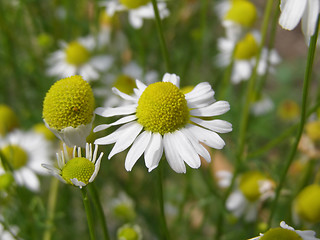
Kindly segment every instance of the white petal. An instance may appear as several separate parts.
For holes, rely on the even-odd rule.
[[[302,28],[303,32],[307,37],[311,37],[314,33],[316,28],[317,19],[319,14],[319,0],[308,0],[307,3],[306,9],[303,15],[302,20]]]
[[[94,180],[98,173],[100,168],[101,160],[103,156],[103,152],[101,152],[100,155],[95,164],[95,168],[94,172],[91,177],[90,176],[89,182],[92,182]],[[96,148],[94,149],[97,149],[97,145]]]
[[[279,19],[279,23],[284,29],[291,30],[296,27],[300,20],[306,7],[307,1],[308,0],[289,0],[285,2],[285,3]]]
[[[165,82],[170,82],[177,86],[178,87],[179,87],[180,81],[180,77],[175,74],[164,73],[166,74],[163,77],[162,81]]]
[[[129,105],[112,108],[107,108],[99,107],[95,109],[95,113],[98,115],[105,117],[110,117],[114,116],[131,114],[136,112],[136,110],[137,104],[131,104],[133,105]]]
[[[193,147],[199,155],[203,157],[207,162],[211,162],[211,158],[210,154],[205,148],[203,145],[201,145],[197,138],[195,138],[189,130],[185,128],[181,129],[181,130],[184,134],[189,140]]]
[[[186,168],[184,163],[180,156],[176,150],[177,144],[179,144],[180,143],[175,143],[171,133],[168,133],[164,135],[163,140],[164,149],[167,161],[173,170],[178,173],[184,173],[186,172]]]
[[[217,149],[221,149],[224,147],[225,143],[221,137],[216,133],[206,129],[193,125],[192,126],[191,124],[186,126],[192,133],[196,139],[197,138],[200,142],[202,142],[210,147]]]
[[[111,66],[113,62],[113,58],[109,56],[96,56],[92,58],[91,57],[90,62],[92,65],[93,66],[100,71],[107,71]]]
[[[194,116],[205,117],[217,116],[225,113],[230,110],[230,104],[226,101],[218,101],[206,107],[199,108],[195,109],[193,109],[190,111],[190,115]]]
[[[149,131],[144,131],[137,137],[130,149],[126,157],[125,163],[125,167],[127,171],[131,171],[133,166],[143,153],[149,144],[151,136],[151,132]]]
[[[226,121],[217,119],[215,120],[206,121],[199,118],[195,118],[191,117],[190,120],[195,123],[199,125],[216,132],[223,133],[227,133],[232,131],[232,124]]]
[[[82,182],[77,180],[77,178],[73,178],[69,180],[74,184],[74,185],[79,187],[80,189],[85,186],[86,186],[86,184]]]
[[[36,175],[30,169],[24,168],[17,172],[14,172],[14,176],[16,180],[19,185],[23,185],[25,186],[32,191],[36,192],[40,190],[40,182]]]
[[[178,152],[178,153],[183,160],[184,161],[192,168],[199,168],[201,164],[200,158],[186,136],[180,131],[177,131],[171,134],[174,140],[177,144],[176,144]]]
[[[128,115],[130,116],[126,116],[110,124],[103,124],[99,125],[93,129],[93,132],[97,132],[103,130],[104,130],[112,126],[118,125],[130,122],[136,119],[137,118],[136,115]]]
[[[110,144],[116,142],[120,136],[130,128],[135,123],[131,122],[122,126],[112,133],[104,137],[96,139],[94,143],[94,144],[103,145]]]
[[[144,155],[145,160],[145,164],[149,171],[149,172],[156,168],[158,165],[160,160],[163,153],[163,143],[161,134],[157,133],[153,133],[150,140],[149,144],[146,149]]]
[[[213,91],[210,84],[207,82],[203,82],[196,85],[191,92],[185,94],[185,98],[188,100],[190,99],[197,98],[211,91],[211,90]]]
[[[115,94],[126,100],[130,101],[137,102],[137,99],[134,97],[124,93],[118,90],[117,88],[113,87],[112,90]]]
[[[142,92],[148,87],[143,83],[137,79],[136,80],[136,84],[138,89]]]
[[[118,138],[118,139],[110,153],[108,157],[109,160],[113,155],[114,155],[128,148],[133,142],[141,131],[143,127],[143,126],[136,122],[133,122],[127,129],[126,131],[122,132],[122,133]],[[130,123],[129,124],[126,125],[129,125]]]
[[[143,23],[143,18],[142,18],[138,15],[135,14],[131,12],[129,12],[129,21],[133,28],[134,27],[136,29],[138,29],[142,27]]]

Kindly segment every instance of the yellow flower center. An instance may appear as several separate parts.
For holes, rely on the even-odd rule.
[[[118,239],[121,240],[138,240],[139,238],[139,237],[138,233],[135,231],[136,230],[130,227],[126,227],[122,229],[118,232]]]
[[[134,91],[132,90],[136,87],[135,80],[129,76],[122,74],[124,75],[119,75],[116,79],[113,85],[115,87],[122,92],[127,94],[129,95],[133,93]]]
[[[59,131],[65,128],[70,126],[75,128],[81,125],[87,125],[92,121],[94,108],[94,98],[92,90],[89,84],[79,76],[72,76],[58,81],[53,85],[51,87],[47,93],[43,105],[43,118],[50,127]]]
[[[302,240],[302,238],[294,231],[288,229],[284,229],[279,227],[280,228],[275,228],[271,229],[264,234],[260,239],[261,240]]]
[[[306,132],[308,136],[309,136],[311,140],[315,141],[320,140],[320,121],[318,120],[319,121],[315,121],[307,123],[306,128]]]
[[[155,133],[165,134],[166,133],[173,132],[181,128],[187,124],[189,120],[189,110],[187,106],[187,102],[184,95],[177,86],[169,82],[158,82],[152,84],[148,86],[142,94],[139,100],[137,109],[136,114],[139,123],[148,131]]]
[[[261,195],[259,183],[259,181],[264,180],[266,180],[266,178],[262,173],[254,171],[250,172],[248,172],[242,175],[239,187],[245,197],[250,201],[256,201]]]
[[[291,120],[296,119],[299,115],[300,110],[299,105],[295,102],[291,100],[286,100],[282,102],[281,102],[279,107],[278,110],[278,114],[281,119],[286,120]]]
[[[130,206],[126,204],[118,204],[113,210],[114,215],[123,220],[126,222],[131,221],[135,218],[136,215],[134,209]]]
[[[89,60],[90,56],[90,52],[82,45],[76,41],[69,43],[65,50],[66,56],[66,61],[71,64],[78,66],[79,66],[85,63]]]
[[[11,165],[14,169],[18,169],[26,165],[26,164],[28,160],[28,156],[24,149],[17,145],[9,145],[5,147],[1,150],[1,151],[4,157]]]
[[[256,55],[258,51],[258,45],[255,38],[252,34],[249,33],[242,39],[237,43],[235,51],[235,59],[243,60],[247,60],[250,59]]]
[[[8,105],[0,104],[0,137],[1,135],[3,136],[18,126],[18,121],[17,117],[10,107],[6,106]]]
[[[82,157],[77,157],[70,160],[69,160],[63,168],[61,174],[62,178],[68,183],[72,185],[71,179],[77,178],[76,179],[86,184],[90,183],[89,182],[89,180],[94,172],[95,168],[95,165],[91,161],[86,158]]]
[[[8,188],[14,181],[14,179],[11,173],[5,173],[1,175],[0,176],[0,190],[4,190]]]
[[[303,189],[299,194],[296,199],[295,204],[295,209],[298,215],[303,219],[307,221],[312,223],[316,223],[320,221],[320,203],[319,198],[320,200],[320,185],[314,184],[312,184]]]
[[[134,9],[142,6],[145,5],[151,1],[149,0],[120,0],[120,3],[124,5],[125,6],[130,9]]]
[[[231,6],[229,10],[224,17],[225,20],[229,20],[240,24],[246,27],[250,27],[253,26],[257,18],[257,12],[256,8],[251,2],[244,0],[239,0],[235,1],[232,1]]]

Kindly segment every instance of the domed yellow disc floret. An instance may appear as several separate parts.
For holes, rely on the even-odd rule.
[[[6,105],[2,104],[0,104],[0,136],[3,135],[4,135],[12,130],[16,127],[18,126],[18,120],[16,115],[12,110],[11,108]]]
[[[89,60],[90,56],[90,52],[82,45],[76,41],[69,43],[65,50],[66,56],[66,61],[71,64],[78,66],[79,66],[85,63]]]
[[[166,133],[173,132],[181,128],[187,124],[189,120],[189,110],[187,106],[187,102],[183,93],[173,84],[169,82],[158,82],[150,85],[146,88],[139,99],[136,114],[139,123],[148,131],[155,133],[165,134]]]
[[[299,194],[296,199],[294,207],[298,215],[298,216],[307,221],[312,223],[316,223],[320,221],[320,200],[319,202],[320,196],[320,185],[314,184],[312,184],[303,189]]]
[[[261,240],[302,240],[302,238],[294,231],[288,229],[284,229],[279,227],[280,228],[275,228],[271,229],[264,234],[260,239]]]
[[[68,161],[64,167],[63,168],[61,174],[62,178],[68,183],[72,185],[71,179],[77,178],[76,179],[86,184],[90,183],[89,182],[89,180],[93,174],[95,169],[95,165],[91,161],[86,158],[82,157],[77,157]]]
[[[81,125],[87,125],[92,121],[94,108],[94,98],[92,90],[89,84],[79,76],[72,76],[58,81],[53,85],[51,87],[47,93],[43,105],[43,118],[50,127],[59,131],[67,127],[71,127],[75,128]]]
[[[255,22],[257,18],[257,12],[256,8],[251,2],[244,0],[240,0],[236,1],[232,1],[231,6],[229,10],[224,17],[225,20],[229,20],[237,23],[246,27],[252,27]]]
[[[265,176],[261,173],[260,172],[252,171],[253,172],[248,172],[242,175],[241,178],[239,187],[245,197],[250,201],[256,201],[261,195],[259,183],[259,181],[263,180],[267,180]]]
[[[255,38],[252,34],[247,34],[246,36],[237,43],[235,51],[235,59],[243,60],[247,60],[250,59],[256,55],[258,51],[258,45]]]
[[[132,90],[136,87],[135,80],[129,76],[123,74],[118,76],[113,84],[113,86],[122,92],[130,95],[131,94],[135,91]]]
[[[280,118],[284,120],[291,120],[295,119],[299,116],[300,110],[299,106],[295,101],[291,100],[286,100],[282,102],[281,102],[278,109],[278,112],[277,112]]]
[[[120,3],[127,7],[127,8],[132,9],[137,8],[141,6],[145,5],[151,1],[149,0],[120,0]]]
[[[122,228],[118,233],[118,239],[125,240],[138,240],[139,238],[139,237],[138,233],[135,231],[136,230],[130,227],[124,227],[126,228]]]
[[[320,140],[320,120],[316,121],[310,122],[306,124],[306,132],[308,136],[309,136],[311,140],[316,141]]]
[[[26,152],[20,146],[16,145],[8,145],[1,150],[1,152],[6,160],[9,162],[14,169],[18,169],[26,165],[26,164],[28,160],[28,156]]]

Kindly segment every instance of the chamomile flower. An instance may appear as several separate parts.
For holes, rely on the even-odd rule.
[[[4,136],[9,132],[16,128],[18,125],[18,119],[16,115],[12,109],[8,106],[4,104],[0,104],[0,136]]]
[[[296,230],[292,227],[288,225],[283,221],[280,223],[280,227],[276,228],[272,228],[267,231],[266,233],[262,234],[260,232],[260,236],[254,238],[248,239],[251,240],[272,240],[276,239],[287,240],[318,240],[320,239],[315,237],[316,233],[314,231],[308,230],[303,231],[299,230]]]
[[[257,10],[253,3],[249,1],[245,0],[224,0],[217,4],[216,11],[217,14],[221,20],[223,27],[225,27],[226,31],[227,38],[234,40],[232,41],[236,41],[240,38],[255,24],[257,17]]]
[[[320,222],[320,204],[319,200],[320,196],[320,185],[316,184],[313,184],[306,187],[299,193],[294,201],[293,214],[295,221],[298,222],[301,220],[311,223],[316,223]]]
[[[96,108],[95,113],[104,117],[110,117],[115,116],[126,115],[114,123],[98,125],[94,130],[95,132],[103,130],[116,125],[123,125],[111,134],[95,140],[95,144],[103,145],[115,143],[113,148],[108,157],[109,159],[116,154],[125,150],[132,144],[125,160],[125,168],[129,172],[140,157],[144,153],[145,164],[150,172],[157,167],[164,150],[168,162],[172,169],[178,173],[186,173],[185,161],[192,168],[199,168],[201,164],[200,155],[210,163],[211,158],[209,153],[201,144],[201,142],[212,148],[221,149],[226,145],[223,139],[215,132],[224,133],[232,131],[232,125],[225,121],[216,119],[212,120],[205,120],[202,118],[211,118],[227,112],[230,108],[229,102],[223,101],[215,101],[214,96],[214,92],[209,83],[204,82],[199,84],[189,93],[183,94],[179,88],[180,79],[177,75],[165,73],[162,82],[157,82],[147,86],[138,80],[136,80],[137,87],[134,91],[134,95],[130,96],[121,92],[117,89],[113,88],[114,93],[131,103],[124,106],[113,108]]]
[[[47,70],[47,74],[50,76],[55,76],[63,78],[78,74],[88,81],[92,80],[96,80],[100,77],[100,73],[108,70],[111,66],[113,61],[112,57],[106,55],[94,56],[95,44],[95,39],[91,36],[87,36],[89,37],[80,38],[76,40],[69,43],[64,42],[60,42],[61,49],[57,50],[56,52],[52,53],[47,62],[50,67]]]
[[[109,0],[105,2],[101,4],[101,5],[106,7],[106,11],[109,16],[113,16],[116,12],[127,11],[128,13],[129,21],[132,26],[133,27],[137,29],[141,28],[143,25],[143,20],[146,19],[154,19],[155,17],[154,10],[152,5],[151,0],[134,0],[136,1],[128,0]],[[165,18],[170,15],[165,2],[158,2],[157,4],[159,11],[160,18]]]
[[[142,240],[142,233],[141,229],[138,225],[126,224],[125,224],[117,230],[117,240]]]
[[[228,198],[226,204],[226,208],[239,218],[243,216],[245,221],[250,222],[254,221],[257,218],[258,210],[262,202],[268,198],[273,196],[274,192],[273,190],[274,186],[273,182],[263,174],[259,172],[255,171],[251,171],[241,175],[239,183],[237,189],[232,192]]]
[[[66,145],[64,143],[62,152],[57,154],[58,169],[51,165],[46,164],[42,164],[43,167],[49,170],[49,173],[56,177],[61,181],[68,184],[76,186],[81,188],[92,182],[96,177],[100,168],[100,165],[103,154],[103,152],[101,152],[97,160],[98,148],[96,144],[93,152],[92,144],[86,143],[86,156],[82,158],[81,152],[81,148],[75,146],[73,149],[73,156],[70,160]]]
[[[300,108],[298,104],[298,103],[293,100],[289,99],[286,99],[279,104],[277,111],[278,116],[284,121],[293,121],[298,119],[300,114]]]
[[[242,81],[248,80],[256,63],[256,59],[260,42],[260,34],[255,31],[245,35],[245,36],[236,43],[231,39],[226,38],[222,38],[218,39],[218,48],[220,52],[217,56],[216,60],[216,64],[221,67],[227,67],[233,59],[233,67],[232,71],[231,80],[235,85]],[[264,75],[267,70],[271,73],[275,71],[274,66],[280,62],[280,58],[278,54],[275,50],[267,50],[265,47],[262,51],[257,70],[258,75]]]
[[[78,146],[84,147],[86,142],[86,137],[90,134],[92,127],[92,123],[94,119],[94,98],[92,90],[89,84],[79,76],[72,76],[58,81],[51,86],[45,97],[43,104],[43,119],[46,126],[60,139],[66,143],[69,147]]]
[[[40,174],[43,175],[47,173],[41,167],[41,163],[49,163],[52,151],[48,142],[43,135],[33,132],[24,132],[20,130],[15,130],[2,139],[0,139],[0,149],[2,156],[4,156],[6,162],[9,163],[12,168],[13,172],[13,176],[17,184],[26,187],[32,191],[38,191],[40,188],[40,182],[36,174]],[[1,169],[4,166],[0,166]]]
[[[279,24],[285,29],[289,30],[293,30],[298,24],[301,19],[301,25],[303,33],[306,37],[310,37],[314,34],[315,30],[318,26],[316,25],[318,16],[320,11],[320,0],[281,0],[280,8],[281,10],[281,14],[279,20]]]
[[[117,198],[112,199],[110,209],[111,209],[113,214],[116,218],[125,222],[129,222],[135,219],[136,216],[135,207],[134,201],[126,194],[123,192],[121,192],[117,197]]]

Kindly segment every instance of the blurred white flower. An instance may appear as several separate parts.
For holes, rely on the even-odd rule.
[[[137,29],[142,27],[143,25],[143,20],[146,19],[154,19],[155,17],[154,10],[152,4],[149,0],[137,0],[133,1],[119,0],[108,0],[104,2],[101,5],[106,7],[106,11],[109,16],[113,16],[116,12],[125,11],[129,12],[128,13],[129,21],[132,26],[133,27]],[[165,2],[158,2],[157,5],[159,10],[159,14],[161,19],[165,18],[169,16],[169,10],[168,10]]]
[[[63,78],[75,75],[80,75],[88,81],[93,80],[97,80],[100,76],[100,72],[106,72],[111,66],[113,62],[113,58],[108,55],[99,55],[95,56],[94,53],[95,48],[98,46],[93,36],[89,36],[80,38],[75,41],[68,43],[61,41],[60,44],[61,49],[51,54],[47,61],[49,66],[46,73],[50,76],[55,76]]]
[[[251,104],[251,110],[252,114],[256,116],[260,116],[269,112],[273,110],[274,108],[274,104],[271,98],[267,96],[264,95],[262,96]]]
[[[279,20],[279,24],[285,29],[289,30],[293,30],[298,24],[301,20],[302,31],[306,37],[310,37],[314,34],[316,27],[317,20],[320,10],[320,0],[281,0],[280,8],[281,10],[281,14]]]
[[[24,186],[33,191],[38,191],[40,188],[40,182],[36,174],[48,174],[41,166],[42,163],[48,164],[52,155],[52,150],[49,143],[42,134],[37,133],[33,132],[24,132],[20,130],[15,130],[7,135],[6,137],[0,140],[0,150],[2,154],[13,169],[13,174],[14,178],[18,185]],[[3,170],[1,166],[0,171],[3,174],[4,168]]]
[[[245,35],[240,41],[236,43],[231,39],[226,38],[222,38],[218,39],[218,49],[220,53],[216,56],[215,63],[220,67],[224,67],[228,66],[233,59],[233,67],[231,77],[231,81],[235,84],[248,80],[256,63],[256,58],[258,51],[260,41],[261,37],[259,33],[255,31]],[[261,54],[257,70],[257,75],[264,75],[267,70],[273,74],[275,70],[274,66],[282,60],[275,49],[269,50],[263,47]]]

